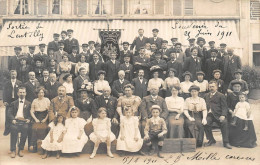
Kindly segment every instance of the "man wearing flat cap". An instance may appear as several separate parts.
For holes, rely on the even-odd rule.
[[[152,30],[153,37],[150,37],[149,40],[150,44],[156,43],[157,47],[157,49],[161,49],[163,39],[159,37],[158,36],[159,30],[155,28],[155,29]]]
[[[145,44],[149,42],[149,39],[147,37],[143,36],[144,32],[144,30],[143,29],[139,29],[138,32],[139,35],[135,38],[130,47],[130,49],[131,53],[135,55],[136,56],[138,55],[140,48],[145,46]],[[135,52],[133,52],[133,50],[135,47]]]
[[[193,38],[191,38],[187,41],[189,41],[189,47],[185,49],[185,53],[186,57],[190,57],[191,55],[191,50],[194,46],[195,48],[195,39]]]
[[[172,45],[169,49],[169,52],[176,51],[175,48],[175,44],[178,42],[178,38],[174,37],[172,38],[171,39]]]
[[[228,149],[232,149],[232,148],[229,143],[228,132],[228,123],[227,119],[228,113],[228,108],[226,99],[225,95],[224,95],[217,91],[217,84],[215,81],[211,81],[210,83],[209,81],[209,88],[210,92],[206,94],[204,98],[205,98],[208,113],[207,118],[207,123],[205,126],[205,132],[208,140],[209,140],[206,146],[210,146],[216,143],[216,141],[213,136],[212,131],[212,124],[213,122],[217,123],[220,127],[222,136],[223,144],[224,147]]]
[[[17,70],[17,68],[19,65],[19,56],[23,55],[21,54],[22,48],[17,46],[15,48],[14,46],[15,56],[11,56],[8,61],[8,70]]]
[[[60,63],[62,60],[63,55],[67,55],[69,54],[65,51],[64,50],[65,42],[63,41],[58,41],[59,49],[58,51],[54,52],[54,57],[56,57],[56,59],[54,59],[58,62],[56,63]]]
[[[216,70],[222,70],[222,61],[216,57],[218,56],[217,55],[218,51],[216,49],[212,49],[214,50],[211,50],[211,58],[207,59],[205,63],[205,67],[204,69],[206,73],[206,78],[209,82],[212,78],[213,80],[213,71]]]
[[[234,74],[234,72],[238,70],[239,69],[241,69],[242,65],[240,57],[234,54],[234,49],[232,48],[228,48],[227,50],[228,56],[226,56],[224,57],[223,66],[224,64],[223,73],[223,79],[225,83],[226,87],[227,89],[227,87],[232,80],[235,79]]]
[[[47,53],[49,53],[49,49],[50,47],[53,48],[54,52],[57,51],[58,51],[59,47],[58,40],[59,42],[59,36],[61,36],[57,33],[54,33],[53,36],[54,40],[48,43],[47,49]]]
[[[162,42],[162,46],[160,50],[159,50],[162,54],[162,59],[166,61],[166,62],[170,60],[169,56],[170,52],[169,54],[169,49],[167,48],[168,46],[168,41],[167,40],[163,40]]]
[[[48,56],[45,52],[45,50],[46,44],[42,43],[40,44],[39,45],[39,49],[40,49],[39,53],[38,53],[34,56],[34,60],[35,62],[35,58],[42,58],[43,60],[42,65],[44,66],[42,67],[47,67],[48,61]]]
[[[123,50],[120,51],[120,55],[118,57],[117,55],[117,60],[119,60],[120,64],[123,64],[124,62],[124,58],[126,55],[130,55],[131,59],[131,63],[132,63],[132,59],[133,60],[131,56],[132,56],[132,52],[131,54],[130,50],[128,50],[129,46],[129,44],[130,43],[126,42],[121,43],[123,44]]]
[[[224,43],[222,43],[221,42],[220,47],[217,57],[218,58],[223,62],[225,56],[228,56],[228,53],[226,51],[226,46],[228,46]]]
[[[68,29],[67,31],[68,37],[65,41],[65,45],[64,50],[65,51],[69,54],[73,53],[72,52],[72,46],[75,45],[77,46],[77,52],[79,52],[79,43],[77,39],[73,38],[73,31],[72,29]]]
[[[29,65],[33,65],[33,59],[35,55],[35,46],[31,46],[27,47],[29,48],[29,53],[27,53],[27,64]]]
[[[206,55],[205,60],[210,58],[211,56],[211,52],[216,50],[215,43],[215,41],[209,41],[208,43],[210,48],[207,52],[207,57]],[[217,53],[218,53],[218,52],[217,51]]]
[[[154,70],[159,68],[160,69],[159,73],[159,77],[163,79],[165,78],[165,74],[167,66],[167,65],[166,61],[161,59],[162,54],[160,53],[162,52],[156,52],[155,55],[155,60],[151,61],[152,62],[147,63],[148,68],[150,68],[150,71]]]

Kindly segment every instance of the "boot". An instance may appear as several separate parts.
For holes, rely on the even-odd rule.
[[[148,155],[150,155],[150,156],[154,154],[154,150],[155,150],[152,144],[149,146],[149,150]]]
[[[158,144],[158,151],[157,156],[160,158],[164,158],[163,154],[162,156],[161,154],[162,150],[162,146],[159,146]]]
[[[57,151],[56,158],[57,159],[61,158],[60,157],[61,152],[59,151]]]
[[[48,151],[45,151],[44,156],[43,154],[42,159],[46,159],[49,155]]]

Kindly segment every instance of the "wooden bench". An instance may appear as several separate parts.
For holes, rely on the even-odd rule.
[[[177,139],[166,139],[165,138],[162,152],[165,153],[180,153],[195,152],[196,150],[196,140],[193,138],[179,138]],[[91,154],[93,150],[94,146],[94,144],[90,139],[84,147],[82,153],[86,153]],[[101,143],[97,151],[97,154],[106,154],[107,152],[107,148],[105,143]],[[112,142],[111,147],[111,151],[112,153],[116,153],[116,140]],[[148,151],[148,147],[144,144],[142,150],[142,151],[146,152]],[[154,144],[155,147],[156,145],[156,151],[157,149],[157,144]]]

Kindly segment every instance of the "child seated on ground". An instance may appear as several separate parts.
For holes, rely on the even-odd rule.
[[[120,121],[120,130],[119,137],[118,137],[116,149],[121,151],[136,152],[140,151],[140,154],[143,155],[141,151],[139,150],[141,149],[143,144],[143,140],[141,137],[141,136],[138,125],[139,125],[139,120],[137,116],[133,116],[133,111],[131,107],[125,107],[125,116],[121,116]]]
[[[106,108],[102,107],[98,109],[98,118],[93,119],[92,124],[93,124],[94,132],[91,133],[90,136],[89,135],[91,141],[94,142],[94,148],[92,154],[90,155],[90,159],[93,159],[95,156],[100,143],[102,142],[106,142],[107,146],[107,155],[112,158],[114,157],[112,153],[111,152],[111,142],[115,140],[116,139],[115,135],[111,132],[111,122],[109,118],[107,118],[107,115]]]
[[[162,149],[164,140],[164,137],[167,132],[167,127],[165,122],[164,119],[159,117],[161,110],[160,106],[156,105],[153,105],[151,108],[152,117],[147,121],[144,132],[145,135],[144,140],[146,144],[149,148],[149,155],[152,155],[154,151],[154,148],[152,144],[152,140],[154,140],[158,141],[158,151],[157,156],[161,158],[164,158],[161,154]]]
[[[64,137],[62,149],[62,153],[74,153],[78,156],[80,152],[82,152],[83,147],[84,147],[88,140],[88,138],[85,133],[84,130],[84,128],[87,122],[82,118],[80,118],[78,117],[79,113],[79,109],[76,107],[74,106],[69,109],[70,118],[66,119],[65,123],[66,131]]]
[[[235,109],[232,115],[233,117],[233,122],[232,120],[231,125],[236,126],[237,119],[239,118],[245,120],[245,125],[243,130],[246,131],[248,130],[248,120],[252,120],[251,112],[250,110],[250,106],[248,102],[246,102],[246,95],[242,93],[240,93],[239,96],[239,101],[236,105]]]
[[[42,143],[41,147],[43,148],[45,153],[42,157],[42,159],[46,159],[50,154],[50,151],[57,151],[57,153],[56,158],[59,159],[60,157],[60,153],[62,149],[62,143],[64,134],[66,130],[65,127],[65,118],[60,114],[58,114],[54,121],[49,124],[50,130],[48,134],[42,142]]]

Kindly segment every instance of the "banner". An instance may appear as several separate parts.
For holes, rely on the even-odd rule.
[[[99,34],[99,36],[101,40],[101,53],[105,59],[104,58],[105,62],[110,57],[111,53],[116,53],[118,56],[120,52],[119,47],[119,40],[121,36],[121,31],[111,31],[107,30],[101,31],[100,29]]]

